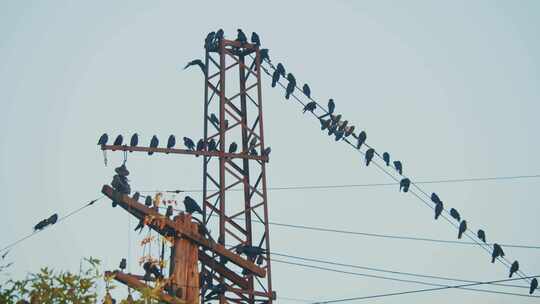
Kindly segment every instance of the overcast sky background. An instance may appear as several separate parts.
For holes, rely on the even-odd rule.
[[[96,140],[105,131],[110,135],[139,133],[146,145],[154,133],[164,141],[170,133],[199,139],[202,135],[203,82],[200,70],[181,70],[187,61],[203,56],[202,42],[207,32],[221,27],[234,39],[238,27],[259,33],[274,62],[283,62],[301,84],[309,82],[314,96],[324,102],[333,97],[339,113],[368,134],[368,143],[403,161],[405,173],[416,180],[538,174],[540,89],[540,1],[276,1],[255,3],[251,1],[56,1],[0,1],[0,102],[3,115],[0,121],[0,187],[3,197],[0,242],[2,246],[30,233],[35,223],[57,211],[61,217],[99,195],[102,184],[110,182],[114,167],[122,162],[122,153],[108,153],[109,167],[105,167]],[[434,222],[432,211],[410,194],[399,193],[397,186],[346,189],[268,192],[271,221],[375,233],[455,239],[457,231],[443,221]],[[271,247],[277,252],[372,267],[475,280],[494,280],[507,278],[507,269],[500,264],[491,265],[489,255],[478,247],[383,239],[271,227]],[[329,185],[391,182],[389,178],[373,166],[366,169],[358,153],[322,134],[317,121],[302,115],[298,104],[284,101],[282,89],[271,89],[269,79],[264,78],[263,95],[266,143],[273,148],[268,168],[268,186]],[[15,263],[10,272],[17,279],[44,266],[77,271],[81,257],[93,256],[104,260],[104,269],[114,269],[128,251],[128,216],[120,208],[112,209],[108,200],[102,201],[16,247],[7,258]],[[436,191],[448,207],[457,207],[473,229],[483,228],[492,242],[540,245],[538,190],[540,179],[517,180],[425,185],[426,192]],[[279,296],[319,300],[419,289],[425,286],[333,273],[273,263],[273,283]],[[128,160],[133,189],[201,189],[202,160],[189,156],[131,154]],[[537,303],[535,299],[453,290],[377,299],[381,303]],[[505,248],[509,260],[519,259],[523,272],[531,275],[540,274],[540,249]],[[133,259],[141,253],[137,237],[132,233],[130,269],[140,271]],[[503,291],[526,293],[527,289],[509,289]]]

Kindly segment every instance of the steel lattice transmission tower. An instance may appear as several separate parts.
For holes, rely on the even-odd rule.
[[[272,289],[266,175],[267,152],[264,138],[261,79],[260,68],[260,51],[257,45],[222,39],[216,46],[206,48],[205,64],[206,68],[205,83],[204,128],[204,138],[207,142],[213,139],[219,144],[219,152],[227,152],[232,142],[238,143],[238,153],[246,156],[242,158],[232,158],[221,155],[219,157],[205,156],[203,168],[203,182],[204,222],[210,222],[214,216],[219,220],[218,242],[228,247],[256,246],[262,249],[263,255],[248,254],[248,259],[266,270],[266,278],[260,278],[252,273],[240,270],[240,274],[247,284],[226,296],[230,302],[254,303],[261,301],[271,302],[275,296]],[[230,190],[242,189],[241,195]],[[219,283],[226,279],[222,276],[218,276]],[[219,303],[227,303],[224,296]],[[219,118],[217,123],[212,114]]]

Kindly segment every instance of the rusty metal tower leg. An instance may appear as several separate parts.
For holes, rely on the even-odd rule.
[[[227,260],[214,258],[215,262],[238,274],[243,282],[233,282],[222,275],[213,273],[208,265],[203,264],[202,274],[212,277],[211,287],[221,284],[227,291],[219,296],[219,303],[259,303],[263,301],[271,303],[275,297],[271,282],[271,272],[265,161],[260,158],[265,148],[263,125],[262,96],[259,51],[258,46],[223,39],[213,50],[206,52],[205,98],[204,109],[204,140],[208,143],[213,139],[217,144],[218,156],[205,156],[203,166],[203,198],[204,222],[218,227],[217,235],[212,235],[218,242],[234,252],[239,246],[255,246],[263,249],[263,254],[246,257],[266,270],[266,277],[260,278],[249,272],[234,267],[228,268]],[[237,144],[238,153],[251,156],[241,159],[233,159],[225,155],[233,141]],[[205,299],[206,290],[203,286],[201,303],[208,302],[213,299]],[[231,190],[241,191],[242,197],[232,194]]]

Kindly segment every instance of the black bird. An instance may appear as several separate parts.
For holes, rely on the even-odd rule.
[[[331,114],[334,112],[335,108],[335,104],[333,99],[329,99],[328,104],[328,113]]]
[[[257,144],[257,137],[254,137],[250,140],[248,148],[249,149],[255,148],[255,147]]]
[[[403,187],[403,192],[408,192],[408,191],[410,184],[410,180],[407,178],[403,178],[400,182],[400,192]]]
[[[346,128],[345,131],[344,137],[347,137],[351,135],[352,134],[353,134],[355,127],[356,126],[350,126]]]
[[[214,41],[219,44],[224,37],[224,33],[223,29],[219,29],[216,33],[214,37]]]
[[[342,137],[343,138],[345,132],[343,130],[339,130],[339,128],[336,133],[335,131],[335,141],[339,141]]]
[[[159,143],[159,141],[156,135],[154,135],[151,140],[150,145],[151,148],[157,148]],[[149,150],[148,155],[152,155],[154,152]]]
[[[530,285],[529,294],[533,294],[534,290],[538,288],[538,282],[537,278],[533,278]]]
[[[119,265],[119,269],[121,269],[122,273],[127,267],[127,260],[124,258],[122,258],[120,263]]]
[[[510,278],[512,277],[514,273],[516,273],[519,269],[519,263],[517,260],[513,262],[510,268],[509,277]]]
[[[363,144],[364,144],[367,138],[367,135],[365,131],[361,131],[358,136],[357,149],[360,149],[362,145]]]
[[[152,205],[152,197],[149,195],[147,195],[145,199],[145,204],[147,207],[151,207]]]
[[[189,67],[196,65],[199,66],[203,73],[206,73],[206,67],[204,63],[199,59],[197,59],[190,61],[184,68],[184,70],[188,68]]]
[[[138,144],[138,135],[139,134],[135,133],[131,136],[130,142],[130,146],[132,147],[136,147]]]
[[[332,122],[332,120],[331,119],[325,120],[321,118],[320,117],[321,129],[321,130],[325,130],[325,129],[329,128]]]
[[[252,33],[251,38],[251,42],[257,46],[259,47],[261,45],[260,40],[260,38],[257,33],[253,32]]]
[[[166,210],[166,217],[170,217],[169,218],[173,215],[173,207],[170,205],[169,205]]]
[[[480,228],[477,232],[477,237],[485,243],[486,243],[486,237],[485,232],[481,229]]]
[[[217,151],[217,145],[214,139],[213,138],[209,140],[208,145],[208,151]]]
[[[213,112],[210,116],[210,121],[215,125],[213,126],[219,127],[220,125],[219,120],[215,114]]]
[[[272,82],[271,86],[274,87],[275,87],[278,82],[280,78],[280,72],[276,69],[273,73],[272,78]]]
[[[257,246],[241,245],[240,245],[235,250],[237,254],[244,254],[251,259],[253,259],[259,255],[265,254],[265,250],[262,248]]]
[[[186,196],[183,202],[184,204],[185,209],[187,213],[192,214],[195,212],[202,214],[203,212],[202,210],[195,200],[189,196]]]
[[[139,223],[137,225],[134,230],[135,231],[139,230],[139,233],[142,232],[142,231],[144,227],[144,220],[142,219],[140,219]]]
[[[500,257],[504,257],[505,256],[504,252],[502,248],[499,244],[495,243],[493,244],[492,261],[490,262],[494,263],[496,258]]]
[[[143,264],[143,267],[145,271],[145,275],[152,274],[157,279],[163,279],[163,275],[160,270],[155,263],[147,262]]]
[[[205,141],[202,139],[201,139],[197,142],[196,149],[198,151],[202,151],[204,150],[206,145],[205,146]],[[200,155],[196,155],[197,157]]]
[[[286,71],[283,65],[284,64],[278,63],[276,67],[276,69],[280,74],[281,76],[286,77]]]
[[[431,201],[436,204],[442,201],[440,199],[436,193],[432,193],[431,197]]]
[[[389,167],[390,161],[390,156],[388,152],[384,152],[383,155],[383,159],[387,167],[388,165]]]
[[[122,135],[118,135],[115,140],[113,144],[114,145],[122,145],[123,140],[123,136]]]
[[[369,165],[373,158],[375,153],[375,150],[372,148],[371,148],[366,151],[365,156],[366,166],[370,166]]]
[[[105,132],[104,134],[102,134],[97,143],[97,145],[106,145],[108,140],[108,136]]]
[[[132,198],[133,200],[138,201],[140,197],[140,193],[139,192],[135,192]]]
[[[344,131],[346,128],[348,124],[348,120],[343,121],[340,125],[339,123],[339,127],[338,130],[340,131]]]
[[[444,209],[443,203],[444,202],[440,201],[436,203],[435,208],[435,219],[436,221],[441,214]]]
[[[453,208],[451,208],[450,211],[450,215],[459,222],[461,219],[459,212],[457,210]]]
[[[205,42],[204,47],[208,49],[209,48],[210,48],[215,37],[216,34],[213,30],[212,32],[208,33],[205,39]]]
[[[286,88],[286,93],[285,98],[288,99],[289,99],[290,96],[294,91],[296,87],[296,80],[293,74],[291,73],[289,73],[287,74],[288,84]]]
[[[269,50],[265,48],[266,49],[260,49],[260,61],[261,65],[266,59],[268,62],[272,62],[271,61],[269,57]]]
[[[241,45],[242,45],[246,43],[247,43],[247,38],[243,31],[241,29],[237,29],[237,39],[235,39],[241,43]]]
[[[393,163],[396,170],[401,176],[403,172],[402,164],[401,161],[394,161]]]
[[[331,119],[330,122],[331,122],[328,128],[328,134],[329,136],[333,134],[337,129],[337,125],[333,123],[332,123]]]
[[[229,153],[235,153],[237,151],[238,145],[234,142],[230,144],[229,149]]]
[[[168,149],[173,148],[175,146],[176,142],[175,136],[174,135],[170,135],[168,139],[167,146]]]
[[[58,219],[58,215],[56,213],[52,215],[47,219],[47,221],[48,225],[52,225],[56,223]]]
[[[338,124],[340,121],[342,117],[342,115],[340,114],[338,115],[331,115],[331,118],[334,123]]]
[[[49,223],[48,224],[48,219],[43,219],[34,226],[34,231],[41,230],[45,228]]]
[[[467,229],[467,225],[466,220],[465,220],[461,221],[461,222],[459,226],[458,239],[462,239],[461,238],[463,234]]]
[[[304,106],[303,111],[303,113],[307,113],[305,112],[308,111],[313,112],[316,108],[316,102],[312,102],[314,101],[308,103]]]
[[[311,96],[310,86],[309,88],[308,84],[304,84],[302,89],[304,94],[310,99],[311,99],[310,94]]]
[[[271,152],[271,147],[268,147],[266,148],[262,151],[261,155],[266,156],[268,157]]]
[[[191,139],[187,137],[183,137],[184,144],[189,150],[194,151],[195,149],[195,144],[192,139]]]
[[[249,153],[251,157],[252,156],[257,156],[258,154],[257,150],[256,150],[254,146],[253,148],[251,148]]]

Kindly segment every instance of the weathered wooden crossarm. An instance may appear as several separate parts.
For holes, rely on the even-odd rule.
[[[152,289],[152,287],[140,281],[138,276],[131,275],[116,271],[111,272],[106,270],[105,275],[108,276],[112,276],[116,280],[124,284],[141,292],[143,289],[148,288]],[[176,304],[190,304],[185,301],[177,298],[165,293],[161,292],[157,294],[152,294],[152,297],[156,299],[167,303]]]
[[[239,286],[243,289],[249,289],[248,283],[245,279],[214,260],[203,251],[199,250],[198,256],[201,263],[206,266],[209,267],[225,277],[235,284]]]
[[[250,155],[247,153],[228,153],[226,152],[222,153],[218,151],[196,151],[185,149],[165,148],[139,147],[135,147],[124,145],[102,145],[101,148],[103,150],[120,151],[139,152],[151,152],[155,153],[176,154],[198,155],[207,156],[213,156],[218,157],[221,155],[228,158],[237,158],[258,160],[268,162],[268,157],[264,155]]]
[[[252,262],[226,249],[224,246],[206,238],[197,233],[187,231],[173,221],[165,217],[155,210],[144,205],[134,200],[129,196],[121,194],[108,185],[104,185],[101,192],[111,199],[117,202],[119,206],[140,219],[142,215],[149,216],[160,219],[159,223],[163,227],[161,227],[156,223],[151,223],[150,227],[155,230],[164,235],[167,230],[173,229],[178,234],[192,241],[206,249],[212,251],[244,269],[260,277],[266,277],[266,271]]]

